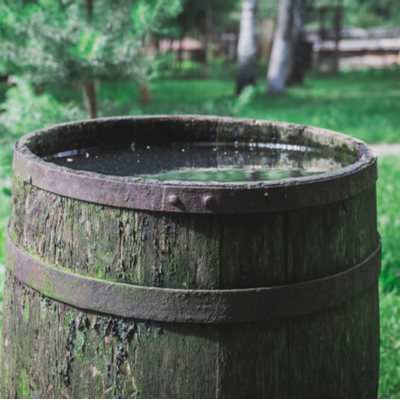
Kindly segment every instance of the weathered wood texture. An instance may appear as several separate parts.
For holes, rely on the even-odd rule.
[[[301,317],[265,322],[218,325],[172,324],[126,320],[76,309],[40,295],[7,272],[3,317],[2,375],[2,397],[13,397],[108,397],[160,397],[275,397],[279,398],[296,397],[353,398],[377,396],[379,361],[379,323],[378,288],[376,284],[356,298],[335,308]],[[156,213],[99,206],[54,195],[23,182],[15,175],[10,236],[27,253],[59,268],[67,268],[75,273],[140,285],[173,288],[211,289],[255,287],[288,284],[322,277],[346,270],[367,258],[377,247],[375,186],[352,198],[320,207],[297,211],[242,215],[209,215]]]

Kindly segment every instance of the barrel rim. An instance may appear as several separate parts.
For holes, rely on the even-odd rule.
[[[377,181],[376,157],[371,147],[359,140],[340,133],[324,129],[281,122],[207,116],[160,116],[151,116],[106,118],[61,124],[38,130],[24,136],[16,142],[13,166],[15,173],[26,182],[44,190],[63,196],[92,203],[123,208],[156,211],[196,213],[254,213],[291,210],[318,206],[346,199],[365,190]],[[230,184],[174,181],[164,182],[140,178],[105,175],[93,172],[75,170],[45,161],[30,150],[29,143],[32,139],[45,133],[62,130],[80,129],[84,126],[94,127],[98,124],[143,121],[153,122],[162,120],[186,122],[207,121],[218,126],[222,124],[244,124],[267,128],[273,126],[279,129],[307,129],[308,135],[336,141],[356,150],[358,161],[348,166],[331,172],[298,178],[292,178],[275,181],[236,183]]]

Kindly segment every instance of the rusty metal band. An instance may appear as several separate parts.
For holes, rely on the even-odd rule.
[[[359,264],[343,272],[320,279],[290,285],[249,289],[225,290],[185,290],[137,286],[91,278],[67,272],[44,263],[24,253],[12,240],[7,231],[6,246],[7,267],[12,270],[16,278],[38,291],[51,298],[81,309],[128,318],[165,322],[194,323],[226,323],[271,320],[303,315],[334,307],[360,294],[376,282],[380,273],[381,245],[380,240],[377,248],[369,257]]]
[[[231,186],[225,187],[200,185],[196,186],[186,185],[170,185],[141,183],[137,180],[112,176],[108,177],[96,174],[78,172],[51,164],[31,155],[21,152],[17,142],[13,165],[14,173],[26,182],[54,194],[86,202],[121,208],[166,212],[201,213],[211,214],[250,213],[260,213],[293,210],[315,207],[343,200],[361,193],[377,181],[377,167],[376,158],[372,157],[368,162],[359,162],[349,167],[305,180],[272,183],[261,186]]]

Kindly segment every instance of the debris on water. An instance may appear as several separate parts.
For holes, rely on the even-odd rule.
[[[67,162],[73,162],[73,159],[69,158],[67,158]]]

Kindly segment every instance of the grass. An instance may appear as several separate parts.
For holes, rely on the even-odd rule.
[[[255,101],[241,112],[249,118],[259,118],[286,121],[322,127],[345,133],[369,143],[380,142],[400,142],[399,126],[400,120],[400,72],[395,70],[376,74],[371,72],[343,74],[340,78],[319,78],[307,79],[304,87],[290,88],[286,96],[267,97],[263,94],[259,94]]]
[[[379,398],[399,398],[400,394],[400,367],[399,363],[400,355],[400,292],[396,290],[385,292],[381,290],[380,297],[381,342],[380,351],[380,365]]]
[[[290,87],[285,95],[267,96],[264,79],[260,74],[255,99],[234,116],[247,118],[277,120],[323,127],[345,133],[370,143],[380,142],[391,143],[400,142],[400,69],[390,69],[388,70],[370,70],[351,72],[342,72],[338,78],[309,76],[302,87]],[[234,99],[235,85],[233,79],[187,80],[159,80],[151,83],[152,99],[151,104],[140,104],[137,85],[125,82],[117,83],[102,82],[98,87],[99,108],[101,116],[151,114],[177,114],[184,113],[232,115],[232,110],[225,105]],[[82,92],[62,90],[58,87],[49,87],[48,90],[61,102],[73,101],[80,105],[83,101]],[[227,76],[232,74],[228,67]]]
[[[236,113],[231,106],[235,87],[232,80],[225,79],[211,80],[174,80],[164,79],[151,84],[153,101],[145,106],[139,102],[137,85],[129,83],[101,83],[98,88],[99,110],[102,115],[173,114],[182,113],[223,114],[249,118],[278,120],[318,126],[343,132],[369,142],[400,142],[400,87],[400,71],[396,70],[368,71],[343,73],[339,78],[310,77],[306,79],[304,87],[289,88],[286,95],[266,97],[264,84],[260,82],[256,89],[255,97]],[[379,178],[377,186],[378,199],[378,228],[382,236],[383,248],[382,262],[383,270],[380,278],[381,314],[381,367],[379,393],[380,398],[397,398],[400,394],[400,367],[398,362],[400,355],[400,255],[400,205],[398,198],[400,187],[400,158],[386,157],[379,160]],[[4,142],[6,134],[3,129],[3,143],[0,136],[0,279],[4,280],[4,232],[10,210],[11,164],[11,152]],[[82,93],[49,86],[48,91],[61,102],[82,103]]]
[[[400,203],[398,199],[398,195],[400,188],[400,158],[393,157],[385,157],[379,160],[379,176],[377,188],[378,212],[378,226],[384,245],[382,255],[383,268],[382,275],[385,290],[391,290],[399,285],[400,271]]]
[[[394,157],[385,157],[379,160],[379,177],[377,185],[378,217],[378,229],[382,237],[383,248],[382,255],[382,272],[380,278],[380,307],[381,329],[381,356],[379,398],[398,398],[400,394],[400,365],[398,361],[400,357],[400,290],[398,277],[400,277],[400,203],[397,196],[400,189],[400,158]]]

